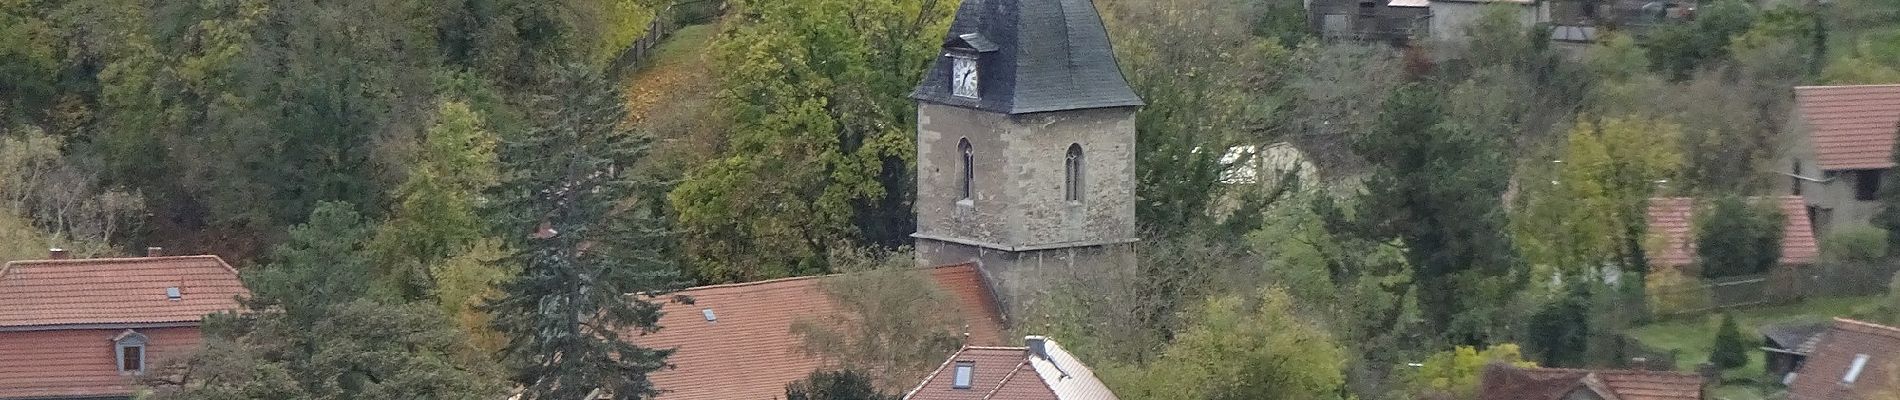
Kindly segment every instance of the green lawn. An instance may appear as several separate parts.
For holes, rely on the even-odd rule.
[[[1664,350],[1678,350],[1677,369],[1683,371],[1694,371],[1697,364],[1706,361],[1720,320],[1720,313],[1705,316],[1674,319],[1631,329],[1625,332],[1646,345]],[[1882,301],[1880,296],[1813,299],[1797,304],[1737,310],[1735,314],[1746,338],[1759,341],[1760,335],[1755,329],[1765,325],[1792,322],[1810,322],[1827,321],[1834,317],[1854,315]],[[1763,398],[1764,386],[1754,383],[1765,377],[1762,351],[1749,351],[1750,361],[1746,366],[1725,372],[1725,384],[1711,391],[1712,399],[1751,400]]]

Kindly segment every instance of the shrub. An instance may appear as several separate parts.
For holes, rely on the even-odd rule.
[[[1822,237],[1819,244],[1822,261],[1833,264],[1862,264],[1878,262],[1884,259],[1888,249],[1887,232],[1882,229],[1866,225],[1856,225],[1837,230]]]
[[[1742,197],[1730,195],[1718,198],[1698,213],[1695,223],[1698,262],[1704,278],[1715,278],[1766,273],[1780,260],[1785,217],[1779,209],[1763,204],[1752,204]]]
[[[1709,358],[1709,362],[1723,369],[1732,369],[1748,364],[1748,351],[1752,346],[1743,336],[1733,315],[1728,313],[1724,313],[1714,341],[1714,346]]]
[[[1670,268],[1663,268],[1658,271],[1650,273],[1645,283],[1652,314],[1658,316],[1678,315],[1707,309],[1711,302],[1711,293],[1700,281],[1692,278],[1678,269]]]

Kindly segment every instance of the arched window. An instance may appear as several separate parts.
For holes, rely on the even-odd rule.
[[[960,199],[965,200],[969,200],[973,198],[974,158],[973,148],[967,138],[961,139],[958,146],[961,159],[960,194],[961,193]]]
[[[1073,202],[1081,202],[1083,194],[1083,169],[1084,157],[1082,147],[1078,144],[1073,144],[1068,148],[1065,160],[1065,200]]]

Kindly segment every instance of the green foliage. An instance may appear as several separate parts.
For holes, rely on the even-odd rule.
[[[1734,315],[1724,312],[1713,343],[1713,349],[1709,357],[1709,362],[1723,369],[1731,369],[1743,366],[1749,361],[1748,353],[1755,347],[1741,333]]]
[[[1590,276],[1597,267],[1613,261],[1625,270],[1639,273],[1647,269],[1631,256],[1640,252],[1644,236],[1647,200],[1657,192],[1654,182],[1674,176],[1682,158],[1675,145],[1681,128],[1665,121],[1639,118],[1599,118],[1585,114],[1570,132],[1561,157],[1553,162],[1533,162],[1521,184],[1520,206],[1515,209],[1511,221],[1517,242],[1528,261],[1535,265],[1555,267],[1569,276]]]
[[[1422,84],[1411,84],[1398,90],[1387,100],[1376,129],[1354,138],[1354,151],[1374,165],[1358,215],[1367,221],[1374,237],[1397,239],[1404,244],[1421,316],[1429,332],[1454,340],[1483,342],[1481,329],[1495,322],[1467,312],[1508,302],[1514,286],[1523,279],[1516,250],[1505,230],[1507,222],[1501,200],[1506,188],[1505,177],[1510,175],[1502,132],[1477,130],[1467,118],[1448,118],[1440,97],[1443,92]]]
[[[868,375],[852,370],[841,370],[837,371],[814,371],[804,379],[787,385],[785,392],[785,400],[900,400],[901,396],[887,395],[877,390]]]
[[[1823,261],[1838,264],[1871,264],[1887,259],[1889,253],[1888,232],[1882,229],[1864,225],[1855,225],[1834,229],[1819,240],[1820,254]]]
[[[507,395],[506,388],[498,384],[499,372],[492,365],[465,362],[457,357],[468,352],[465,339],[431,306],[424,304],[393,305],[364,300],[355,300],[323,307],[321,321],[300,322],[277,310],[255,309],[247,314],[220,314],[207,318],[205,348],[189,356],[169,362],[146,374],[142,382],[155,390],[150,400],[191,399],[259,399],[312,400],[380,398],[385,399],[489,399]]]
[[[377,228],[370,248],[384,284],[407,299],[422,299],[432,294],[436,279],[431,269],[445,260],[465,251],[481,238],[488,225],[475,213],[482,200],[481,192],[496,183],[498,176],[495,150],[497,138],[483,127],[482,118],[465,103],[450,101],[439,104],[434,126],[427,130],[406,163],[409,167],[406,180],[393,191],[395,209],[389,213],[390,219]],[[480,275],[494,275],[490,272],[474,272]],[[447,301],[461,301],[465,299],[443,299]]]
[[[349,203],[325,202],[313,210],[305,223],[291,228],[287,240],[272,251],[268,262],[247,277],[246,286],[252,290],[255,309],[282,309],[293,324],[310,325],[321,319],[329,307],[368,297],[372,286],[372,266],[365,249],[371,229]]]
[[[49,104],[54,93],[60,66],[58,37],[51,23],[40,17],[39,2],[26,0],[0,0],[0,95],[0,128],[19,119],[26,110],[36,110]]]
[[[138,193],[103,187],[97,173],[85,167],[83,159],[62,154],[67,141],[32,126],[18,130],[0,129],[6,135],[0,138],[0,207],[7,213],[26,218],[34,227],[54,235],[57,239],[106,245],[133,235],[140,226],[140,219],[147,211],[143,196]]]
[[[791,332],[801,338],[806,353],[837,362],[855,371],[856,378],[867,379],[878,387],[901,390],[909,388],[942,363],[942,356],[958,349],[967,330],[954,298],[940,289],[925,272],[911,268],[908,247],[896,252],[884,253],[873,250],[833,250],[832,263],[852,273],[829,277],[821,285],[826,297],[843,312],[836,315],[794,320],[790,327]]]
[[[1330,335],[1312,321],[1295,314],[1293,300],[1281,289],[1264,289],[1255,296],[1225,295],[1208,300],[1186,317],[1192,323],[1166,347],[1158,359],[1139,367],[1105,368],[1099,372],[1119,397],[1133,400],[1154,399],[1343,399],[1345,351]]]
[[[1786,217],[1774,204],[1757,204],[1738,196],[1718,197],[1697,213],[1695,224],[1696,234],[1697,261],[1703,277],[1714,278],[1765,273],[1778,264],[1781,257],[1781,244]]]
[[[511,338],[504,355],[515,382],[523,388],[522,399],[573,399],[599,387],[619,398],[642,398],[658,394],[646,375],[664,367],[669,350],[643,348],[622,339],[623,334],[637,335],[657,330],[661,306],[653,300],[676,285],[677,267],[667,253],[671,243],[656,209],[652,182],[625,172],[643,158],[647,137],[619,128],[625,115],[624,104],[614,87],[583,65],[570,65],[535,98],[535,131],[502,145],[502,182],[491,191],[496,232],[512,251],[504,261],[520,268],[519,277],[503,285],[502,296],[489,305],[497,330]]]
[[[826,248],[837,243],[854,241],[888,248],[907,243],[914,228],[910,198],[913,186],[915,108],[905,96],[940,48],[936,32],[943,32],[954,3],[932,0],[869,2],[839,0],[733,1],[737,14],[715,46],[722,86],[718,97],[732,123],[721,155],[692,169],[668,198],[678,220],[692,271],[701,282],[737,282],[827,271]]]
[[[1755,21],[1757,10],[1747,2],[1739,0],[1715,0],[1699,8],[1695,22],[1691,24],[1675,24],[1662,27],[1649,34],[1644,43],[1650,57],[1652,68],[1673,80],[1685,80],[1697,70],[1717,62],[1727,57],[1731,38],[1748,31]]]
[[[598,7],[596,11],[590,13],[599,25],[598,47],[592,51],[592,59],[596,65],[606,65],[648,33],[649,23],[659,17],[651,0],[600,0],[579,3]]]
[[[1533,315],[1528,322],[1528,330],[1525,344],[1532,355],[1541,364],[1547,366],[1582,367],[1586,361],[1592,332],[1591,284],[1587,282],[1573,283],[1559,298],[1546,304]]]
[[[1218,224],[1217,209],[1249,209],[1272,200],[1249,192],[1249,186],[1223,181],[1236,168],[1259,164],[1256,154],[1243,154],[1244,158],[1222,161],[1228,150],[1241,145],[1263,150],[1274,138],[1265,125],[1278,123],[1280,110],[1275,109],[1292,74],[1281,72],[1292,63],[1292,53],[1269,38],[1256,36],[1248,16],[1261,15],[1273,5],[1217,0],[1168,1],[1122,0],[1102,3],[1118,55],[1130,84],[1147,104],[1136,114],[1137,218],[1143,230],[1156,237],[1203,231]],[[1219,204],[1238,201],[1248,204]]]
[[[1415,371],[1407,376],[1407,390],[1418,399],[1436,395],[1457,399],[1474,398],[1485,366],[1500,363],[1518,367],[1537,367],[1535,363],[1524,360],[1517,345],[1508,343],[1490,345],[1481,351],[1471,346],[1457,346],[1451,350],[1436,353],[1426,358]]]
[[[1875,228],[1884,229],[1887,233],[1886,257],[1900,256],[1900,174],[1888,172],[1883,180],[1879,193],[1879,200],[1882,206],[1871,220]],[[1900,160],[1900,152],[1896,151],[1892,157],[1896,160]],[[1900,141],[1895,143],[1894,149],[1900,150]]]

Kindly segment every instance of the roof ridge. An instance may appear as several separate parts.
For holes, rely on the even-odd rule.
[[[1544,367],[1522,367],[1518,369],[1536,372],[1542,371],[1555,372],[1566,372],[1592,374],[1646,375],[1700,376],[1692,372],[1674,371],[1658,371],[1634,369],[1588,369],[1566,368]]]
[[[1875,329],[1880,332],[1867,332],[1900,338],[1900,327],[1895,327],[1857,320],[1836,317],[1834,320],[1837,325],[1844,324],[1852,326],[1861,326]]]
[[[1795,89],[1818,89],[1841,88],[1882,88],[1889,87],[1900,88],[1900,84],[1860,84],[1856,85],[1815,85],[1795,86]]]
[[[1030,370],[1034,371],[1035,369],[1030,359],[1026,358],[1018,363],[1011,369],[1010,373],[1001,378],[985,395],[982,399],[987,400],[992,399],[1001,389],[1019,373],[1023,371],[1025,366],[1028,366]],[[1048,384],[1044,382],[1045,388]],[[1038,379],[1040,382],[1040,375]]]
[[[756,281],[718,284],[682,288],[676,292],[698,290],[754,286],[833,277],[850,274],[854,272],[844,272],[828,274],[787,277]],[[965,263],[948,264],[935,266],[907,268],[916,271],[931,271],[939,269],[973,266],[976,263],[964,262]]]

